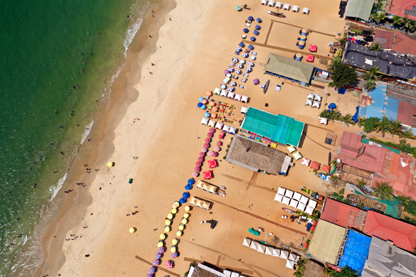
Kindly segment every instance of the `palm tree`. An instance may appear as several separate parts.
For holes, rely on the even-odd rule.
[[[389,130],[390,124],[390,123],[387,117],[385,116],[383,116],[382,120],[378,122],[375,128],[375,131],[380,132],[381,132],[383,138],[385,135],[385,131],[388,130]]]
[[[399,27],[403,25],[404,21],[402,17],[395,15],[394,14],[392,21],[393,19],[393,24],[394,26],[398,26]]]
[[[369,80],[365,82],[365,88],[368,90],[366,91],[371,91],[375,89],[377,86],[375,81],[373,80]]]
[[[379,78],[379,67],[375,66],[377,67],[371,67],[369,71],[370,72],[363,73],[363,76],[362,74],[363,79],[368,81],[369,80],[378,80]]]
[[[403,27],[406,31],[407,33],[409,30],[413,30],[416,26],[416,22],[413,20],[409,19],[407,15],[405,15],[405,18],[403,20]]]
[[[390,122],[389,131],[392,135],[393,138],[394,136],[395,135],[400,135],[402,133],[403,129],[403,127],[400,121],[395,120],[391,120]]]
[[[372,14],[371,15],[371,20],[372,20],[378,24],[383,21],[385,20],[386,16],[384,12],[383,12],[377,11],[379,12],[376,12]]]
[[[365,185],[366,185],[366,183],[363,178],[360,180],[358,180],[358,184],[357,187],[362,190],[363,190]]]
[[[408,203],[412,200],[411,197],[405,196],[399,196],[395,198],[401,202],[401,204],[405,205],[408,204],[410,204]]]
[[[346,113],[346,115],[342,117],[342,121],[347,124],[348,127],[349,125],[352,120],[352,115],[348,113],[347,115]]]
[[[379,43],[377,42],[374,43],[374,44],[370,46],[370,50],[377,51],[381,51],[383,49]]]
[[[412,129],[405,129],[403,133],[401,134],[405,137],[410,138],[414,136],[411,130]]]
[[[389,200],[393,199],[393,189],[389,184],[388,182],[376,182],[376,186],[377,187],[373,188],[373,195],[377,197],[380,200]]]

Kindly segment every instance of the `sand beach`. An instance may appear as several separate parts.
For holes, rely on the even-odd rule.
[[[328,131],[339,136],[346,128],[345,124],[330,122],[327,126],[319,125],[319,110],[304,105],[308,93],[316,93],[324,97],[323,103],[339,101],[338,96],[325,94],[325,89],[313,87],[306,88],[286,82],[279,93],[273,88],[282,81],[263,74],[263,67],[270,52],[293,58],[293,52],[274,49],[266,45],[296,50],[295,44],[287,41],[297,39],[299,27],[313,29],[311,40],[318,45],[318,55],[326,56],[328,45],[343,29],[343,21],[337,15],[338,3],[328,0],[317,2],[306,0],[301,4],[310,9],[309,16],[286,11],[287,19],[278,19],[267,14],[268,8],[253,0],[245,1],[250,10],[236,11],[235,6],[242,3],[222,1],[189,1],[177,0],[164,2],[147,14],[142,27],[127,54],[127,64],[113,85],[109,103],[98,117],[91,133],[92,142],[83,144],[66,181],[75,192],[67,195],[61,212],[44,236],[45,259],[36,276],[131,276],[147,274],[156,253],[160,234],[164,233],[165,218],[172,208],[172,204],[180,198],[191,175],[209,129],[199,123],[205,113],[196,106],[199,98],[222,83],[224,73],[234,56],[235,47],[242,41],[241,34],[248,16],[263,18],[261,31],[256,46],[257,58],[249,79],[240,93],[250,98],[249,104],[232,101],[235,108],[228,124],[237,128],[243,116],[240,112],[242,106],[251,106],[276,114],[283,114],[304,122],[308,125],[305,138],[299,150],[305,157],[327,165],[329,151],[334,151],[336,146],[323,144]],[[293,276],[293,270],[286,268],[284,260],[258,253],[242,246],[243,238],[249,236],[248,229],[262,227],[266,231],[258,238],[270,242],[269,232],[278,237],[281,242],[296,249],[309,237],[303,226],[282,218],[282,205],[273,201],[277,188],[281,186],[300,192],[303,186],[325,195],[326,187],[322,180],[314,176],[310,169],[297,162],[286,177],[259,174],[224,161],[225,150],[232,139],[228,133],[218,157],[219,167],[215,169],[212,184],[226,187],[226,196],[213,195],[194,187],[189,193],[214,203],[211,211],[194,208],[178,245],[179,258],[174,259],[175,265],[170,271],[161,265],[155,276],[182,276],[188,269],[191,261],[205,261],[222,268],[233,268],[249,276]],[[171,232],[167,233],[166,246],[168,250],[161,262],[170,259],[170,248],[184,211],[182,205],[173,221]],[[253,78],[259,78],[262,84],[270,79],[270,89],[265,95],[261,88],[253,84]],[[343,98],[346,112],[353,113],[356,98]],[[219,223],[214,230],[200,221],[216,219]],[[84,164],[100,170],[88,175],[84,173]],[[220,133],[216,130],[211,145],[216,145]],[[215,95],[214,100],[231,102]],[[209,170],[206,161],[202,166],[202,171]],[[128,232],[131,227],[138,229],[133,235]],[[115,162],[114,167],[107,167],[108,161]],[[286,147],[277,147],[282,151],[288,153]],[[85,183],[86,187],[76,186],[79,182]],[[270,36],[265,46],[267,32]],[[317,32],[331,34],[321,36]]]

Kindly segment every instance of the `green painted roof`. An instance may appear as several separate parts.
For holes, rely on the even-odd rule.
[[[367,21],[369,20],[372,9],[374,4],[374,0],[352,0],[348,1],[348,4],[345,17],[358,18]]]
[[[304,123],[296,120],[295,119],[281,114],[277,115],[272,114],[255,108],[249,107],[245,118],[243,124],[241,128],[248,131],[270,139],[273,141],[286,145],[287,144],[298,146],[301,138],[304,127]]]
[[[264,69],[269,72],[279,75],[287,77],[301,82],[309,83],[314,69],[313,65],[298,61],[285,57],[271,53],[270,52],[269,57]]]

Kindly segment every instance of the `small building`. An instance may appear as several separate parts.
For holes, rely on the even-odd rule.
[[[323,206],[321,215],[320,219],[337,225],[345,228],[347,227],[356,229],[361,231],[363,230],[367,212],[359,209],[350,205],[345,204],[329,198],[326,198]]]
[[[268,59],[264,68],[266,74],[287,79],[288,80],[299,83],[304,86],[309,84],[314,71],[314,66],[310,64],[305,63],[292,59],[271,53],[270,52]]]
[[[413,277],[416,270],[416,256],[395,246],[390,242],[381,239],[376,237],[372,237],[368,257],[365,263],[364,269],[361,276],[364,277],[379,277],[392,276]]]
[[[325,221],[324,220],[320,220],[317,226],[312,240],[309,247],[308,253],[318,259],[329,263],[335,265],[337,264],[337,258],[339,255],[341,245],[344,239],[345,232],[346,232],[345,228],[336,225]]]
[[[404,18],[407,15],[409,19],[414,20],[416,20],[416,3],[412,0],[388,0],[386,7],[385,13],[389,15],[396,15]]]
[[[399,220],[393,218],[370,210],[367,214],[367,218],[365,223],[363,232],[368,235],[377,237],[386,241],[391,241],[394,245],[407,251],[412,252],[416,247],[416,226],[409,224]]]
[[[353,270],[358,272],[358,276],[360,276],[363,269],[368,256],[371,242],[371,238],[367,236],[357,232],[353,230],[349,230],[347,240],[343,248],[343,252],[339,260],[338,266],[342,268],[347,266]]]
[[[263,171],[276,175],[282,174],[286,176],[291,160],[291,158],[284,153],[276,149],[270,148],[267,144],[252,140],[239,135],[235,135],[227,154],[226,159],[229,162],[248,169],[256,172]]]
[[[304,123],[287,116],[279,114],[278,116],[255,108],[249,107],[241,127],[241,134],[258,141],[269,144],[273,147],[273,142],[285,145],[289,144],[298,147],[303,134],[304,127]]]
[[[383,82],[376,82],[377,86],[374,90],[370,91],[366,91],[362,94],[359,113],[359,117],[366,118],[375,117],[381,119],[385,116],[391,120],[397,120],[398,113],[399,109],[399,105],[400,101],[396,99],[387,96],[387,83]]]
[[[362,22],[366,22],[369,20],[374,3],[374,1],[372,0],[349,0],[348,3],[346,11],[345,18],[348,19],[355,21]]]
[[[379,29],[375,31],[374,39],[374,43],[376,42],[385,49],[389,49],[395,52],[407,55],[416,55],[416,50],[414,46],[416,42],[416,37],[411,35],[406,34],[398,31],[390,31]]]

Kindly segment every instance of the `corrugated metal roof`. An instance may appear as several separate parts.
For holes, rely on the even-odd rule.
[[[366,216],[366,211],[363,211],[355,207],[333,200],[327,197],[325,203],[320,219],[324,220],[342,227],[348,227],[355,228],[362,231],[364,227],[364,223]]]
[[[395,32],[385,30],[377,29],[374,36],[374,41],[379,43],[382,48],[387,49],[391,49],[394,33]]]
[[[401,122],[401,123],[411,127],[413,126],[413,112],[415,107],[412,104],[401,101],[400,100],[399,107],[397,116],[397,120]]]
[[[396,246],[411,252],[416,248],[416,226],[412,225],[390,217],[383,215],[373,211],[369,211],[367,214],[367,218],[364,227],[364,233],[369,235],[378,237],[384,240],[392,241]]]
[[[355,271],[357,271],[360,276],[363,269],[368,256],[371,242],[371,238],[357,232],[350,230],[348,236],[344,249],[344,253],[341,257],[338,265],[342,268],[347,266]]]
[[[302,82],[309,83],[314,69],[313,65],[302,62],[297,61],[293,59],[270,53],[266,64],[264,70],[275,74],[283,76]]]
[[[385,116],[389,119],[393,120],[397,120],[400,100],[395,99],[387,96],[387,84],[383,82],[376,82],[377,86],[372,92],[366,91],[362,98],[361,105],[360,111],[359,113],[360,117],[366,118],[375,117],[381,119]]]
[[[347,2],[349,3],[348,4],[345,17],[358,18],[367,21],[369,20],[373,5],[374,5],[374,1],[372,0],[351,0]]]
[[[345,233],[345,228],[344,228],[322,220],[320,220],[318,224],[313,237],[311,243],[309,247],[308,253],[317,258],[325,261],[332,264],[335,264],[338,253]]]

